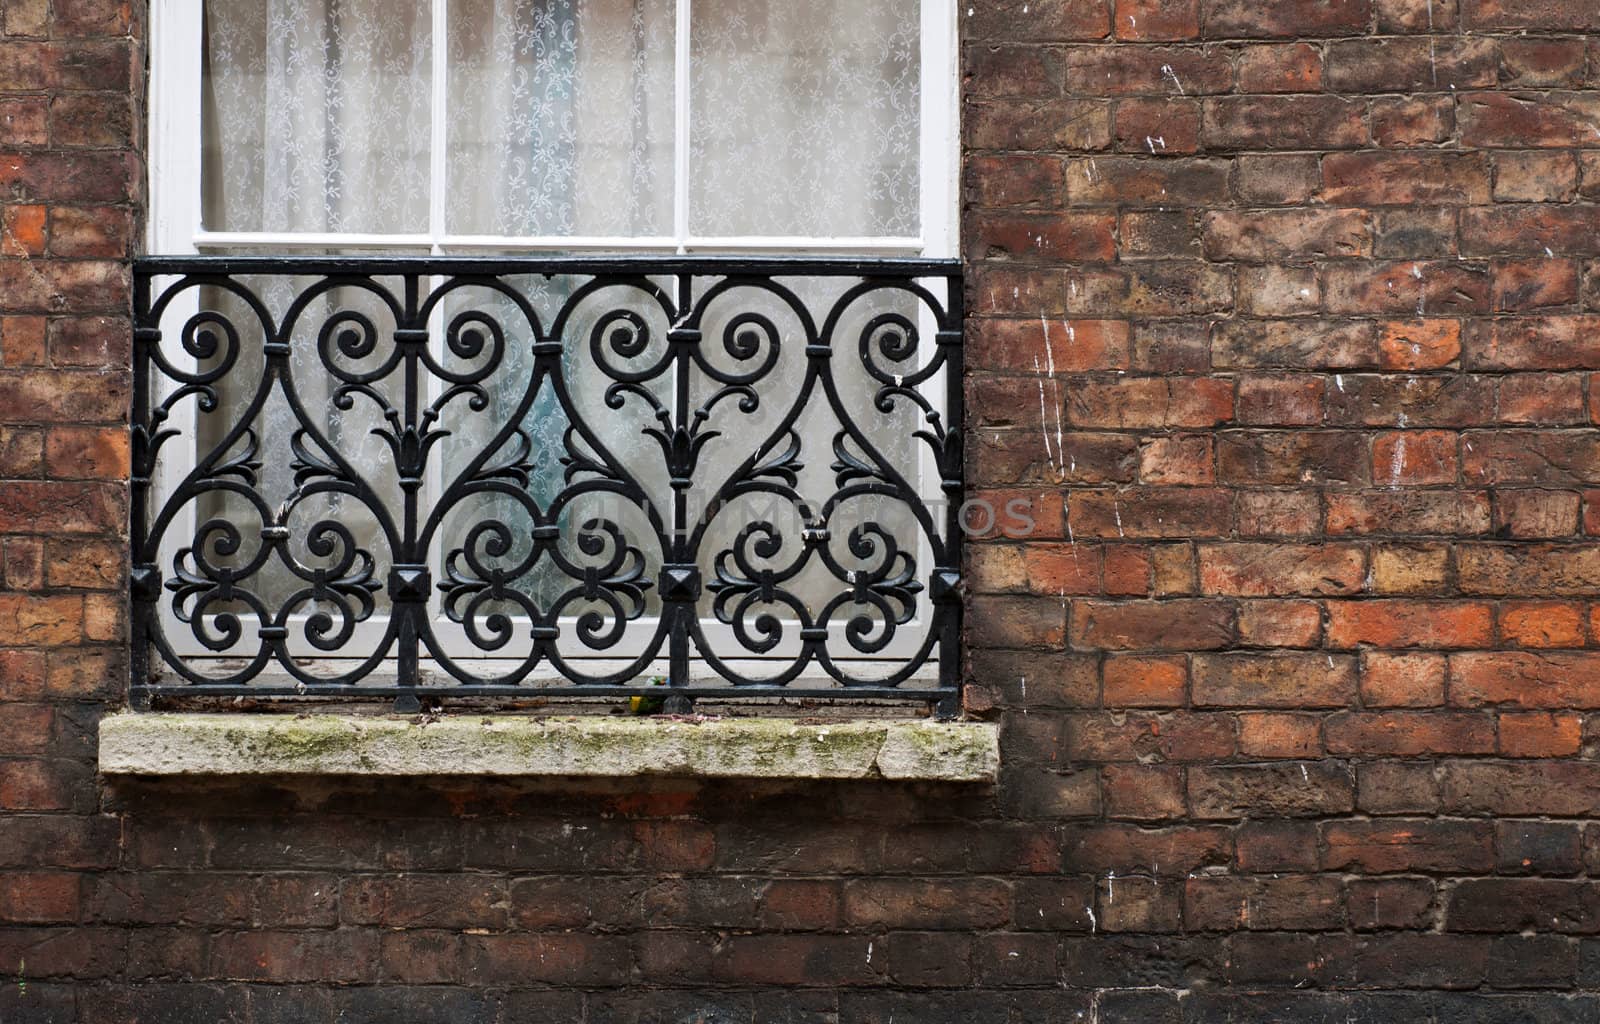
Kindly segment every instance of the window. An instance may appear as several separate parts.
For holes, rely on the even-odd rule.
[[[946,0],[401,0],[157,0],[152,13],[152,250],[138,269],[135,586],[138,637],[136,693],[343,693],[439,683],[490,695],[577,684],[586,695],[634,692],[655,677],[767,692],[949,695],[954,679],[960,296],[953,256],[954,14]]]

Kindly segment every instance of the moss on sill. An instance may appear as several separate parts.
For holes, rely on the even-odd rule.
[[[168,776],[290,775],[639,777],[646,776],[776,779],[881,779],[971,783],[995,781],[999,761],[996,725],[918,720],[806,721],[770,718],[714,718],[696,719],[466,715],[433,719],[380,715],[195,714],[125,712],[102,720],[100,734],[100,772],[109,775]]]

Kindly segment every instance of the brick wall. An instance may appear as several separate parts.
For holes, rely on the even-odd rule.
[[[103,810],[95,776],[94,723],[101,708],[124,688],[127,436],[130,342],[127,258],[139,218],[142,53],[133,31],[131,5],[110,0],[6,0],[0,7],[0,976],[0,1021],[73,1021],[72,976],[93,977],[83,958],[110,965],[124,939],[95,925],[89,901],[103,872],[118,865],[120,821]]]
[[[1185,1020],[1238,1019],[1594,1019],[1600,1006],[1559,994],[1595,986],[1599,932],[1600,778],[1589,711],[1600,706],[1600,374],[1600,165],[1600,38],[1600,6],[1581,0],[1011,0],[974,6],[966,20],[966,248],[971,264],[971,467],[980,490],[1045,509],[1029,537],[995,537],[972,555],[972,705],[993,705],[1008,723],[1002,810],[1019,821],[1060,822],[1061,876],[1012,881],[1017,924],[1044,887],[1047,918],[1071,907],[1058,965],[1066,982],[1190,989]]]
[[[971,476],[976,497],[1024,501],[1034,532],[980,543],[970,561],[971,710],[1005,722],[1005,779],[993,792],[877,785],[344,783],[99,785],[94,774],[93,722],[123,688],[128,254],[141,217],[140,6],[104,0],[6,0],[0,45],[0,1021],[101,1022],[346,1020],[823,1022],[1006,1021],[1595,1020],[1600,962],[1600,782],[1587,715],[1600,698],[1600,465],[1600,185],[1600,45],[1600,9],[1579,0],[980,0],[964,4],[965,238],[970,261]]]

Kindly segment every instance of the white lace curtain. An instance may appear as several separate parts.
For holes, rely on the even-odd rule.
[[[675,227],[675,0],[449,0],[445,116],[448,135],[445,181],[433,181],[432,12],[429,0],[206,0],[205,221],[213,231],[429,233],[431,195],[443,192],[444,232],[460,235],[587,236],[670,236]],[[688,234],[695,236],[915,236],[918,232],[919,140],[919,24],[917,0],[693,0],[689,52]]]

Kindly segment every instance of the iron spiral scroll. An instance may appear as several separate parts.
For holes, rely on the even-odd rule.
[[[661,695],[660,682],[682,697],[864,697],[931,702],[953,714],[958,689],[962,378],[960,269],[954,261],[697,257],[616,259],[330,258],[150,257],[135,264],[132,563],[133,697],[326,695],[394,700],[409,708],[434,695]]]

